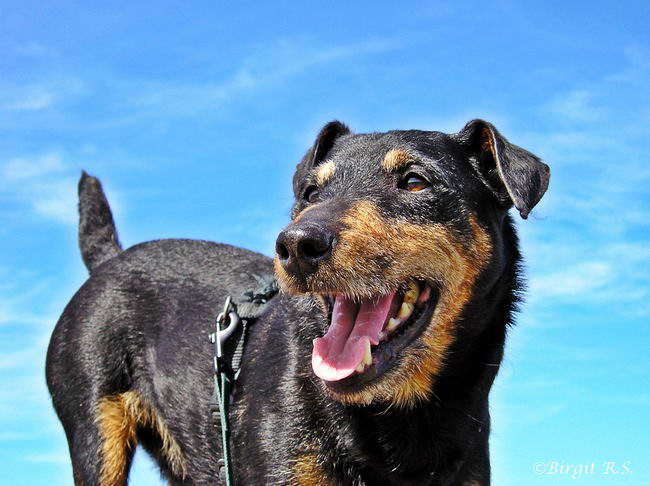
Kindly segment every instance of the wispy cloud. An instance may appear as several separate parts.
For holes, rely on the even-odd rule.
[[[53,321],[47,321],[37,314],[34,313],[17,310],[10,304],[9,304],[2,298],[0,298],[0,325],[11,323],[40,324]],[[3,362],[6,357],[7,356],[0,358],[0,367],[2,367],[1,363]]]
[[[20,182],[37,179],[59,173],[64,172],[67,168],[63,162],[63,156],[59,153],[50,153],[32,158],[13,158],[0,165],[0,173],[3,179],[9,182]]]
[[[34,438],[33,434],[22,433],[18,432],[0,432],[0,442],[5,441],[10,442],[17,441],[26,440]]]
[[[572,121],[595,121],[603,118],[605,110],[594,103],[595,94],[587,89],[578,89],[556,96],[547,103],[546,108],[549,112],[561,118],[568,119]]]
[[[31,41],[20,42],[12,41],[5,42],[3,46],[8,54],[23,57],[32,57],[30,58],[49,56],[56,54],[56,50],[53,48],[42,43],[31,40]]]
[[[171,113],[185,115],[211,110],[223,104],[233,102],[242,97],[252,95],[281,84],[292,78],[327,65],[341,63],[400,48],[403,43],[395,39],[376,39],[352,44],[323,46],[310,45],[309,41],[298,42],[292,39],[261,46],[256,49],[224,78],[206,81],[194,82],[122,79],[115,83],[117,97],[125,105],[134,109],[155,108],[157,113]]]
[[[571,304],[579,308],[590,307],[597,303],[610,305],[610,312],[617,312],[623,315],[649,315],[650,308],[648,304],[650,275],[650,259],[646,250],[639,244],[614,243],[611,247],[600,248],[596,245],[576,244],[575,247],[561,248],[564,243],[555,241],[536,241],[534,251],[537,259],[532,267],[529,282],[528,303],[535,308],[554,309],[563,304]]]
[[[63,153],[51,152],[31,157],[19,157],[0,162],[0,189],[21,205],[30,207],[34,213],[53,221],[69,224],[73,224],[77,222],[76,207],[76,185],[77,171],[64,161]]]
[[[612,280],[614,276],[614,272],[611,264],[607,262],[600,262],[586,261],[562,270],[540,276],[534,279],[530,285],[530,291],[533,298],[542,300],[550,298],[584,296],[589,294],[608,285]]]
[[[540,205],[543,220],[537,225],[521,224],[521,233],[526,255],[530,257],[529,302],[538,310],[543,309],[548,313],[567,304],[583,309],[598,302],[607,302],[611,313],[628,316],[649,315],[650,263],[648,248],[650,229],[650,213],[647,189],[650,185],[650,170],[640,137],[639,126],[648,126],[644,121],[650,113],[650,98],[643,96],[612,98],[611,89],[620,89],[620,82],[633,83],[635,92],[648,94],[647,75],[650,71],[650,57],[645,49],[629,48],[621,58],[626,65],[617,76],[613,73],[552,95],[540,104],[540,113],[547,118],[548,131],[539,131],[532,143],[551,165],[553,174],[549,191]],[[631,103],[625,113],[620,112],[622,102]]]
[[[528,403],[518,403],[510,401],[507,405],[507,413],[498,413],[498,421],[502,426],[516,428],[527,428],[537,425],[554,417],[566,410],[568,405],[565,403],[554,403],[532,406]]]
[[[42,302],[47,298],[51,299],[52,282],[36,274],[19,269],[0,268],[0,279],[4,282],[0,287],[0,326],[10,324],[17,324],[27,328],[31,327],[39,329],[43,326],[51,326],[57,317],[49,313],[45,313],[34,310],[33,302]],[[0,364],[10,362],[7,355],[0,357]],[[28,352],[23,347],[20,352]]]
[[[85,82],[78,77],[70,75],[62,76],[49,73],[39,76],[34,74],[31,79],[0,80],[0,112],[4,111],[9,113],[22,112],[34,112],[53,108],[58,104],[64,105],[74,99],[78,99],[89,92]]]
[[[289,38],[251,46],[241,60],[233,60],[230,66],[223,60],[218,74],[211,74],[209,70],[193,74],[184,73],[164,78],[132,75],[114,71],[105,65],[91,64],[76,66],[64,62],[38,44],[26,44],[14,48],[13,52],[23,51],[22,55],[49,56],[52,65],[38,74],[32,73],[28,79],[10,78],[6,81],[0,81],[0,127],[29,126],[55,127],[60,131],[79,131],[81,127],[92,127],[104,129],[141,123],[145,120],[164,120],[201,115],[220,116],[220,109],[231,105],[238,106],[272,92],[284,90],[301,76],[311,73],[315,76],[324,68],[335,67],[341,71],[347,70],[350,62],[360,63],[384,52],[401,48],[406,43],[403,35],[399,38],[377,38],[347,43],[317,43],[309,38]],[[83,109],[92,105],[97,112],[90,120]],[[32,115],[47,112],[47,118],[37,118]]]
[[[40,196],[34,198],[32,202],[33,208],[36,213],[58,222],[69,224],[76,224],[78,220],[76,208],[76,177],[68,177],[47,183],[34,183],[32,195],[40,194]]]
[[[24,368],[25,366],[33,363],[42,361],[47,349],[47,343],[37,342],[37,343],[26,349],[14,352],[4,353],[0,356],[0,371],[14,370]],[[42,323],[52,323],[56,320],[48,320],[42,319]]]
[[[647,46],[635,45],[631,45],[624,49],[625,58],[628,62],[628,66],[623,70],[612,74],[607,77],[606,81],[617,83],[634,84],[644,83],[641,85],[647,88],[647,80],[650,73],[650,51]]]
[[[13,99],[5,101],[0,108],[9,111],[37,111],[49,107],[55,99],[53,93],[45,91],[43,88],[34,88],[19,94]]]
[[[70,457],[65,449],[60,449],[54,451],[35,454],[30,454],[26,455],[24,459],[26,462],[35,463],[63,464],[70,463]]]

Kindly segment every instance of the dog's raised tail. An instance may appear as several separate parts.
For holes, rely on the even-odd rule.
[[[122,250],[118,237],[112,214],[107,200],[99,180],[83,171],[78,185],[79,207],[79,244],[83,260],[90,273],[104,262],[119,254]]]

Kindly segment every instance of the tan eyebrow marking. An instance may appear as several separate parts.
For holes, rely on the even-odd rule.
[[[315,178],[318,185],[321,186],[325,184],[333,175],[335,173],[336,167],[333,161],[328,161],[318,167],[315,174]]]
[[[392,149],[386,153],[381,165],[384,170],[388,172],[391,172],[401,168],[407,165],[415,160],[414,156],[403,150],[399,149]]]

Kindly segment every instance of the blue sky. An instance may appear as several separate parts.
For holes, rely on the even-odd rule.
[[[589,486],[650,484],[650,420],[650,296],[650,162],[647,154],[650,143],[650,3],[646,2],[356,2],[130,2],[32,2],[4,2],[0,19],[0,449],[2,485],[63,485],[72,482],[66,443],[45,388],[43,368],[48,338],[63,307],[86,277],[76,244],[76,182],[82,168],[102,179],[113,208],[121,238],[125,246],[161,237],[189,237],[227,242],[271,254],[276,234],[288,220],[291,172],[322,124],[337,117],[359,132],[414,128],[455,132],[474,116],[492,121],[507,138],[546,159],[553,171],[550,190],[528,221],[519,221],[530,289],[528,301],[509,337],[505,363],[491,395],[494,485],[551,486],[581,483]],[[139,455],[131,485],[160,485],[150,461]],[[553,462],[565,466],[595,463],[595,472],[575,479],[569,474],[549,474]],[[631,468],[633,474],[606,474],[606,461]],[[533,470],[539,462],[548,469],[545,475]]]

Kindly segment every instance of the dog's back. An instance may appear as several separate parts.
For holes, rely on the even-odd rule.
[[[209,363],[213,352],[207,337],[227,294],[237,296],[258,284],[255,276],[272,273],[271,261],[267,257],[231,246],[192,240],[161,240],[144,243],[122,251],[109,206],[98,180],[83,173],[79,184],[80,244],[82,255],[91,275],[69,303],[56,326],[48,351],[46,374],[54,405],[68,438],[76,484],[91,485],[123,484],[137,443],[142,444],[157,460],[168,479],[174,483],[182,482],[193,459],[212,477],[218,477],[217,465],[190,453],[192,447],[203,448],[206,442],[219,454],[220,437],[208,413],[213,383]],[[179,381],[197,392],[191,397],[175,393]],[[180,451],[179,436],[190,450]],[[193,417],[191,425],[187,421],[187,415]]]

